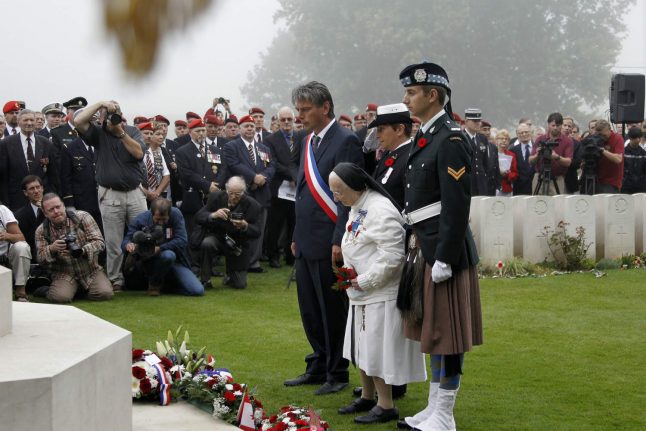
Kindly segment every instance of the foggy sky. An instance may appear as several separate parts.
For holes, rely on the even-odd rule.
[[[136,115],[150,116],[161,113],[172,121],[182,118],[187,110],[203,114],[217,95],[231,98],[233,113],[238,114],[249,107],[239,91],[249,72],[260,60],[260,53],[266,51],[278,27],[274,24],[273,15],[278,6],[277,0],[213,0],[213,5],[185,31],[172,32],[163,40],[157,64],[152,73],[142,79],[133,79],[124,72],[115,39],[108,35],[103,25],[103,2],[99,0],[33,0],[28,2],[2,2],[3,60],[0,70],[0,104],[10,100],[25,100],[28,108],[38,110],[48,103],[65,101],[75,96],[85,96],[91,104],[97,100],[114,99],[119,101],[126,116],[130,121]],[[638,0],[635,9],[626,19],[626,25],[630,30],[612,72],[646,73],[646,0]],[[285,94],[283,104],[289,104],[289,94]],[[373,95],[366,95],[366,100],[373,99]]]

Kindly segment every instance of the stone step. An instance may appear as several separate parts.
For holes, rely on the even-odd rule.
[[[203,410],[183,401],[174,402],[167,406],[160,406],[156,404],[139,402],[133,404],[132,414],[133,420],[133,430],[142,431],[157,431],[161,430],[186,431],[231,431],[238,430],[238,428],[219,419],[213,417],[208,413]]]

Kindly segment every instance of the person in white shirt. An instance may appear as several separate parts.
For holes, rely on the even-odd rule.
[[[13,273],[16,300],[20,302],[28,302],[25,287],[29,274],[31,261],[32,257],[30,248],[21,232],[14,214],[5,205],[0,205],[0,265],[12,269]]]
[[[329,184],[335,200],[350,208],[347,225],[341,244],[344,266],[354,268],[357,274],[347,291],[351,309],[346,326],[343,355],[359,367],[363,391],[360,398],[338,411],[342,414],[368,412],[365,416],[354,417],[356,423],[369,423],[384,422],[398,419],[399,413],[392,400],[392,385],[400,385],[415,381],[426,381],[424,357],[419,342],[404,337],[401,315],[396,303],[404,256],[405,231],[403,227],[403,219],[390,196],[375,180],[355,164],[345,162],[337,164],[330,175]],[[378,397],[375,402],[375,389]]]

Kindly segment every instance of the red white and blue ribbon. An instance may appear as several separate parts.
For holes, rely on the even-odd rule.
[[[159,363],[152,366],[157,373],[159,384],[159,391],[160,405],[164,406],[169,405],[171,400],[170,393],[170,385],[165,371],[163,367]]]
[[[316,201],[321,208],[335,224],[337,220],[337,207],[334,201],[332,193],[326,183],[322,178],[317,167],[311,143],[313,133],[311,133],[307,139],[306,148],[306,153],[304,159],[304,172],[309,190]]]

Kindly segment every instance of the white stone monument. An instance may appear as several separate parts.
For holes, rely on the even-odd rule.
[[[132,431],[131,357],[131,333],[72,306],[11,302],[11,272],[0,267],[0,322],[3,330],[10,329],[0,340],[0,431]],[[5,316],[9,316],[9,325]]]
[[[618,194],[601,194],[594,196],[596,211],[596,255],[597,259],[604,258],[614,259],[619,258],[623,255],[635,253],[635,230],[634,199],[632,195]]]
[[[552,197],[548,196],[519,196],[512,199],[514,218],[514,231],[515,235],[514,246],[514,254],[522,256],[526,260],[533,263],[539,263],[553,258],[549,249],[545,232],[545,226],[553,230],[555,225],[554,220],[554,201]]]
[[[635,254],[640,254],[645,252],[646,250],[646,193],[638,193],[633,195],[634,199],[635,207]]]
[[[511,198],[507,197],[487,197],[480,200],[478,207],[479,220],[478,239],[478,243],[482,246],[478,249],[480,260],[485,266],[495,266],[499,260],[505,261],[513,257],[514,253],[514,229],[512,203]]]
[[[593,197],[588,195],[559,195],[554,196],[555,206],[555,226],[561,221],[568,223],[566,227],[566,232],[568,236],[577,236],[577,227],[583,227],[584,231],[584,240],[586,244],[590,244],[587,254],[588,258],[595,260],[596,252],[596,228],[595,224],[596,218],[595,209],[595,205]]]
[[[482,246],[480,242],[481,216],[480,213],[480,205],[482,201],[485,197],[480,196],[476,196],[471,198],[469,220],[469,224],[478,253],[480,253]]]

